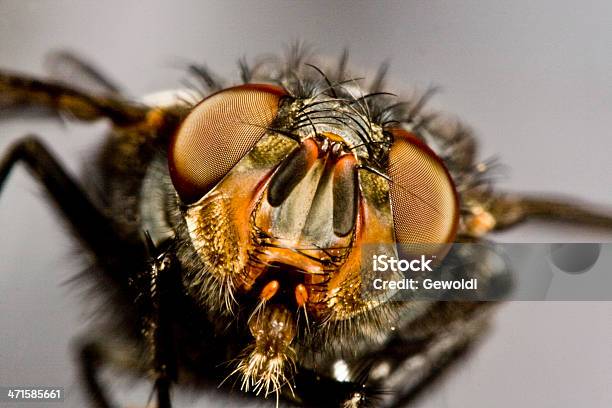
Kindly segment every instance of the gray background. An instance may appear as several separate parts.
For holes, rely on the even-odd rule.
[[[561,192],[612,206],[612,2],[522,1],[304,2],[229,2],[55,1],[33,2],[0,0],[0,66],[41,75],[43,56],[51,49],[68,48],[86,55],[137,95],[176,86],[183,74],[174,67],[181,57],[206,63],[220,73],[234,72],[236,58],[277,51],[296,38],[306,40],[324,54],[337,55],[345,45],[351,48],[353,66],[373,71],[384,58],[392,61],[389,80],[393,92],[439,84],[443,89],[432,105],[453,113],[473,126],[481,140],[483,157],[497,154],[510,170],[499,186],[516,190]],[[572,407],[576,406],[605,407],[612,406],[612,304],[603,302],[516,302],[501,306],[492,331],[473,356],[455,370],[448,378],[415,404],[420,407]],[[0,199],[0,385],[41,384],[66,386],[70,408],[80,406],[69,348],[70,340],[81,331],[86,317],[78,294],[59,284],[81,268],[76,246],[68,239],[55,212],[45,202],[38,187],[21,168],[12,175]],[[0,123],[0,152],[14,139],[30,131],[41,135],[74,173],[78,171],[106,125],[61,125],[51,122],[20,121]],[[533,224],[496,237],[507,242],[612,241],[611,233],[556,225]],[[143,385],[135,392],[124,393],[124,398],[142,406],[147,390]],[[221,397],[202,397],[205,402],[220,404]]]

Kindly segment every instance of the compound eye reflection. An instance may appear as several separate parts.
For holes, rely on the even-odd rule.
[[[394,141],[389,153],[389,162],[388,171],[391,179],[390,192],[396,239],[399,244],[440,244],[452,242],[456,232],[458,221],[458,201],[453,181],[440,158],[426,145],[410,133],[401,129],[391,129]]]
[[[170,172],[173,184],[183,202],[190,203],[198,200],[214,187],[262,137],[277,115],[280,100],[286,93],[277,86],[248,84],[227,89],[209,96],[193,108],[184,120],[170,143],[168,154]]]

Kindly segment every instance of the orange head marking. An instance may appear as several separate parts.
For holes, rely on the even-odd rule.
[[[308,300],[308,293],[306,287],[302,284],[298,284],[295,288],[295,295],[296,301],[299,307],[303,307],[306,303]]]
[[[260,297],[263,300],[269,300],[276,294],[278,290],[280,285],[278,281],[277,280],[273,280],[271,281],[265,285],[261,292]]]

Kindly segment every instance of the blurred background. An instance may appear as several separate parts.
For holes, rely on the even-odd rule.
[[[304,40],[323,55],[338,56],[346,46],[350,49],[352,65],[357,72],[373,72],[384,61],[389,60],[388,90],[400,94],[434,85],[442,88],[430,106],[446,111],[472,126],[481,142],[481,157],[497,156],[509,169],[498,186],[507,190],[557,192],[612,207],[612,3],[606,1],[437,1],[372,2],[222,1],[42,1],[0,0],[0,68],[42,75],[45,55],[51,50],[68,49],[83,55],[137,96],[178,86],[185,75],[178,67],[184,60],[204,63],[220,75],[237,79],[236,61],[241,57],[253,58],[263,53],[278,53],[295,40]],[[413,404],[417,407],[612,407],[612,302],[514,302],[501,305],[489,334],[466,360]],[[82,407],[70,342],[85,330],[86,315],[81,295],[63,283],[82,268],[79,249],[65,232],[63,222],[45,200],[40,188],[20,166],[10,177],[0,199],[0,385],[53,385],[66,387],[66,407]],[[86,125],[24,119],[0,122],[0,153],[12,142],[27,133],[40,135],[73,173],[78,174],[106,128],[104,123]],[[505,242],[612,242],[612,233],[560,225],[534,223],[494,237]],[[180,396],[178,406],[222,406],[228,402],[219,393]],[[149,389],[145,383],[120,392],[123,402],[144,407]]]

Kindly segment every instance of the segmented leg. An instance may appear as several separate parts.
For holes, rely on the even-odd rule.
[[[612,212],[605,214],[586,207],[577,203],[571,203],[569,199],[564,200],[560,199],[539,197],[523,196],[502,195],[494,198],[490,204],[490,211],[496,221],[495,228],[500,230],[513,226],[529,219],[539,219],[568,222],[575,224],[612,229]]]
[[[108,118],[115,124],[119,126],[127,126],[145,121],[149,109],[145,106],[129,102],[114,96],[94,96],[72,88],[60,83],[49,82],[21,75],[12,74],[4,71],[0,71],[0,108],[3,112],[14,111],[19,114],[24,108],[32,107],[48,109],[53,112],[60,112],[79,120],[91,121],[103,118]]]
[[[148,247],[151,253],[149,269],[135,276],[134,289],[138,291],[136,306],[142,315],[142,332],[147,359],[143,360],[133,359],[139,352],[124,345],[102,344],[87,342],[80,352],[83,378],[92,402],[98,408],[109,408],[113,407],[98,377],[98,369],[105,364],[116,367],[123,367],[126,371],[141,372],[145,370],[154,377],[154,391],[157,398],[157,408],[171,408],[171,384],[176,381],[176,359],[172,334],[171,320],[174,309],[170,306],[179,284],[176,258],[168,252],[155,248],[147,234]]]
[[[497,193],[492,195],[485,195],[467,196],[465,201],[467,212],[464,216],[464,227],[462,232],[473,237],[479,237],[483,236],[492,230],[504,230],[532,219],[540,219],[546,221],[556,221],[585,226],[612,229],[612,209],[605,213],[601,210],[597,210],[570,198],[550,198],[539,196],[532,196]]]
[[[119,282],[126,279],[123,272],[127,268],[138,267],[140,254],[144,254],[144,246],[139,247],[133,243],[127,243],[118,236],[113,228],[110,220],[101,212],[43,144],[35,136],[28,136],[13,144],[0,160],[0,194],[3,185],[14,166],[19,163],[25,164],[35,178],[39,180],[83,244],[91,250],[108,273]],[[90,344],[81,350],[80,356],[83,377],[90,393],[92,402],[99,408],[112,408],[98,382],[97,369],[102,360],[97,346]]]
[[[103,363],[104,359],[100,350],[96,343],[91,342],[83,344],[79,351],[80,373],[86,387],[89,400],[94,408],[115,408],[115,406],[111,403],[102,386],[99,379],[99,369]]]
[[[357,358],[351,358],[349,354],[341,360],[331,362],[334,372],[337,363],[344,367],[340,378],[323,378],[315,373],[299,372],[296,378],[296,393],[310,406],[362,407],[373,406],[387,407],[404,406],[443,373],[442,369],[455,362],[472,343],[479,338],[487,326],[492,307],[495,303],[489,299],[501,299],[512,287],[509,265],[499,261],[497,253],[485,245],[471,245],[454,247],[447,256],[450,262],[443,273],[464,279],[477,278],[479,283],[477,290],[470,294],[469,300],[452,301],[403,300],[399,297],[392,301],[408,315],[416,316],[402,323],[382,347]]]
[[[419,339],[399,338],[394,342],[390,343],[387,348],[378,353],[378,358],[372,366],[370,376],[375,377],[377,373],[382,373],[389,367],[388,375],[380,379],[379,387],[388,391],[381,395],[381,406],[388,407],[400,407],[405,406],[414,399],[443,373],[445,368],[457,361],[466,349],[477,340],[488,327],[491,303],[453,302],[440,302],[430,313],[438,317],[434,328],[429,321],[431,336]]]
[[[14,165],[21,162],[25,164],[35,178],[41,182],[80,240],[95,254],[99,264],[113,280],[123,286],[127,285],[129,271],[142,270],[145,251],[144,245],[132,242],[124,242],[114,229],[112,220],[103,214],[53,156],[40,140],[31,135],[18,141],[8,149],[4,156],[0,156],[0,191]],[[26,108],[41,108],[52,113],[60,113],[78,120],[89,121],[105,118],[110,119],[116,127],[140,128],[144,133],[155,133],[160,125],[171,126],[175,119],[173,112],[154,109],[126,101],[117,96],[117,88],[100,78],[99,74],[72,57],[62,56],[62,65],[68,62],[86,73],[91,80],[101,82],[107,89],[103,96],[96,96],[61,83],[49,82],[0,71],[0,119],[7,118],[10,114],[21,115]],[[174,375],[174,367],[168,363],[164,350],[169,350],[167,337],[157,329],[151,331],[154,345],[151,349],[154,361],[159,408],[170,408],[169,385]],[[110,407],[97,380],[96,371],[101,359],[90,346],[81,353],[84,378],[92,394],[92,400],[101,408]],[[150,324],[157,328],[165,328],[165,315],[156,308],[151,306]],[[150,287],[163,287],[161,277],[151,278]],[[155,299],[153,304],[161,300]]]
[[[347,373],[351,381],[340,381],[306,370],[299,370],[294,380],[296,386],[295,391],[298,401],[308,407],[339,407],[348,408],[371,407],[402,407],[417,396],[421,390],[425,389],[441,375],[444,368],[456,361],[473,341],[478,338],[487,327],[490,308],[487,303],[467,302],[440,302],[433,306],[430,312],[405,328],[383,348],[355,361],[346,361]],[[286,391],[286,396],[291,398],[291,394]]]
[[[176,381],[176,357],[174,353],[174,348],[171,325],[172,313],[171,301],[178,288],[178,261],[171,252],[155,247],[148,234],[146,234],[149,252],[151,257],[149,270],[144,274],[138,276],[138,286],[141,291],[139,306],[144,315],[142,331],[151,360],[158,403],[158,408],[171,408],[170,389],[171,383]]]
[[[116,256],[120,240],[112,227],[109,219],[101,213],[83,191],[39,139],[34,136],[27,136],[12,145],[0,160],[0,192],[10,172],[16,164],[21,163],[25,164],[34,177],[42,183],[59,209],[82,241],[98,255],[112,254]]]

